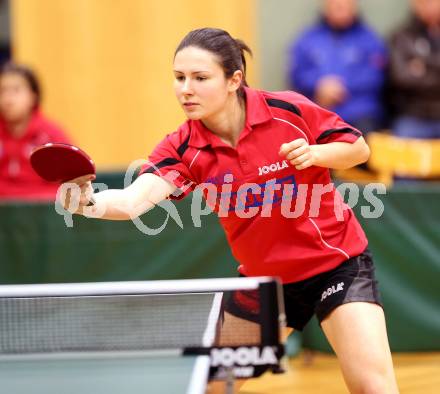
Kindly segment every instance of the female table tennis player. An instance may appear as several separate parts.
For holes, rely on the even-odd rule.
[[[336,206],[342,204],[330,180],[329,169],[345,169],[366,161],[369,155],[369,149],[360,132],[335,115],[294,92],[268,92],[248,88],[245,77],[245,52],[251,52],[242,41],[234,39],[224,30],[206,28],[189,32],[176,49],[173,64],[175,94],[188,119],[158,145],[150,156],[150,164],[143,167],[140,176],[128,187],[122,190],[109,190],[94,194],[96,204],[87,212],[104,211],[102,218],[118,220],[129,219],[167,198],[182,198],[198,185],[203,185],[208,200],[217,212],[234,255],[240,263],[239,270],[243,276],[271,275],[280,277],[283,281],[288,326],[300,331],[315,313],[338,358],[347,385],[351,393],[397,393],[397,389],[387,337],[385,321],[366,237],[352,211],[347,206],[338,217]],[[70,202],[79,203],[78,214],[84,214],[92,192],[90,175],[74,180],[83,190],[77,201],[61,201],[67,210]],[[305,204],[306,209],[299,215],[287,214],[283,203],[288,200],[278,194],[290,189],[290,197]],[[327,188],[323,193],[311,193],[323,185]]]

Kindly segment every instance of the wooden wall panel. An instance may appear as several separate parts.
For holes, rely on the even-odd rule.
[[[255,0],[225,0],[219,1],[185,0],[15,0],[11,4],[13,53],[15,60],[31,65],[38,72],[44,88],[43,109],[67,129],[76,143],[85,149],[94,157],[99,169],[123,168],[133,160],[146,157],[155,144],[185,119],[175,99],[172,87],[172,59],[175,48],[183,36],[191,29],[207,26],[220,27],[229,31],[233,36],[242,38],[253,48],[255,43]],[[255,68],[251,65],[249,78],[251,83],[255,81]]]

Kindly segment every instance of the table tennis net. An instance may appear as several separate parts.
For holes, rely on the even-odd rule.
[[[260,308],[257,290],[232,291],[178,294],[152,294],[69,296],[0,297],[0,353],[7,354],[91,351],[120,351],[195,348],[206,348],[212,346],[232,346],[260,344],[261,338],[261,324]]]

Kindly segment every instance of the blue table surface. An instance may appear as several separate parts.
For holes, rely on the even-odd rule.
[[[110,353],[100,354],[76,354],[62,354],[48,357],[47,355],[15,356],[0,357],[0,380],[1,392],[13,394],[75,394],[82,393],[105,394],[139,394],[143,393],[154,394],[203,393],[207,383],[209,367],[209,356],[184,356],[174,355],[133,353],[129,354]]]

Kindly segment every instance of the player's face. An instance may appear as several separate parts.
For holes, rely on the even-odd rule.
[[[26,119],[30,114],[35,105],[36,98],[25,78],[16,73],[6,73],[0,77],[0,113],[7,122],[17,122]]]
[[[214,117],[224,109],[230,96],[235,93],[237,88],[230,80],[226,78],[223,70],[214,54],[208,51],[195,47],[190,46],[183,49],[176,54],[173,65],[175,78],[174,83],[175,94],[187,117],[194,120],[204,120]]]

